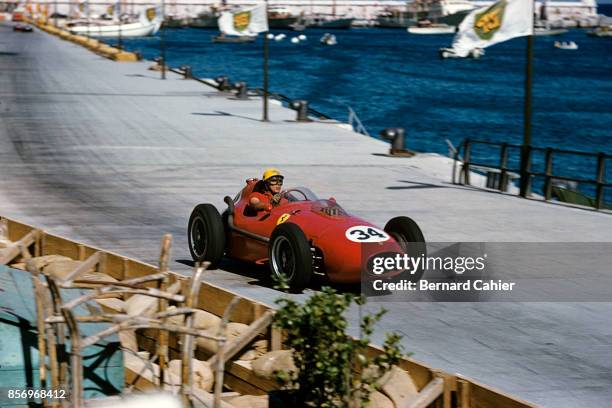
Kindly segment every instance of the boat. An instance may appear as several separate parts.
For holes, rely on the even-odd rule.
[[[456,27],[441,23],[433,23],[428,20],[422,20],[418,22],[417,26],[408,27],[407,30],[410,34],[426,35],[456,34]]]
[[[464,57],[457,55],[453,48],[440,48],[439,51],[440,58],[444,59],[465,58],[472,58],[476,59],[481,57],[485,55],[485,50],[481,48],[476,48],[470,51],[468,55]]]
[[[268,25],[270,29],[291,29],[291,26],[298,21],[298,17],[292,14],[290,10],[286,7],[274,6],[268,6]]]
[[[540,21],[535,24],[534,31],[534,36],[555,36],[564,34],[568,32],[568,30],[564,28],[557,28],[553,27],[546,21]]]
[[[162,25],[163,28],[172,28],[170,29],[182,28],[186,27],[190,24],[190,20],[188,17],[184,17],[173,15],[167,15],[164,20],[164,21]]]
[[[467,0],[438,0],[431,3],[416,1],[408,5],[405,9],[389,8],[384,11],[376,17],[376,26],[384,28],[406,28],[417,25],[417,21],[428,19],[432,20],[438,23],[445,24],[452,26],[458,26],[468,13],[476,7],[473,3]]]
[[[321,44],[330,46],[335,45],[337,44],[337,40],[335,35],[328,33],[326,33],[321,37],[320,42]]]
[[[221,33],[221,34],[212,38],[212,42],[215,43],[247,43],[254,42],[256,38],[255,36],[226,36],[225,34]]]
[[[468,14],[476,8],[472,1],[466,0],[438,0],[433,2],[429,5],[427,18],[437,23],[446,24],[452,26],[458,26]]]
[[[327,14],[319,13],[317,14],[313,14],[306,18],[307,23],[307,27],[313,28],[334,29],[350,29],[352,25],[354,18],[346,17],[337,17],[333,14]]]
[[[587,35],[593,37],[611,37],[612,35],[612,26],[601,26],[591,31],[587,32]]]
[[[95,37],[101,37],[105,38],[110,37],[141,37],[150,36],[156,34],[160,28],[162,22],[157,13],[153,14],[149,11],[155,9],[147,9],[147,12],[140,14],[139,20],[135,22],[119,23],[86,22],[73,25],[66,27],[71,34],[80,35],[85,35]]]
[[[198,13],[196,17],[189,22],[188,26],[192,28],[218,28],[218,17],[219,19],[218,11],[212,8],[209,10]]]
[[[554,47],[559,49],[568,50],[577,50],[578,46],[574,41],[564,42],[555,41],[554,43]]]

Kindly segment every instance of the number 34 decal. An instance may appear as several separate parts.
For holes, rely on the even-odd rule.
[[[389,235],[385,232],[377,228],[369,226],[354,226],[346,230],[345,235],[348,240],[355,242],[381,242],[389,240]]]

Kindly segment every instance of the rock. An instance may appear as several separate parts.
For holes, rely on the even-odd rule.
[[[139,315],[145,317],[150,317],[154,315],[157,310],[158,306],[158,298],[150,296],[137,294],[130,297],[126,302],[125,312],[130,316],[135,316]]]
[[[370,395],[370,402],[365,406],[368,408],[394,408],[395,406],[391,399],[386,396],[382,393],[377,391],[373,391]]]
[[[113,313],[124,313],[126,309],[126,303],[120,299],[116,298],[98,298],[94,301],[99,304],[104,308],[108,309]]]
[[[200,329],[204,330],[218,327],[221,323],[221,318],[209,312],[202,310],[197,310],[194,314],[194,327]]]
[[[269,404],[267,395],[260,395],[256,396],[252,395],[240,395],[242,396],[235,397],[228,400],[228,402],[236,408],[268,408]]]
[[[136,335],[134,330],[121,330],[118,334],[119,339],[122,347],[137,353],[138,351],[138,347]]]
[[[207,362],[201,361],[196,359],[192,359],[193,370],[192,373],[194,386],[202,389],[208,392],[212,391],[214,380],[213,372]],[[172,385],[179,385],[182,380],[181,376],[182,366],[182,360],[171,360],[168,364],[169,371],[175,375],[175,381],[179,381],[176,383],[172,383]]]
[[[384,394],[390,398],[396,407],[407,406],[418,396],[419,391],[408,372],[394,365],[379,381],[380,389]]]
[[[252,366],[254,373],[261,378],[270,379],[274,379],[275,373],[281,370],[288,372],[297,370],[294,364],[291,350],[275,350],[267,353],[253,361]]]
[[[26,263],[26,269],[30,272],[34,273],[36,268],[42,272],[45,267],[54,262],[61,261],[74,261],[70,258],[65,256],[57,255],[45,255],[47,256],[36,257],[29,259]]]
[[[264,339],[254,342],[249,350],[248,350],[237,359],[245,361],[251,361],[256,359],[264,355],[268,350],[268,341]]]
[[[248,325],[240,323],[231,322],[227,324],[226,330],[226,334],[227,338],[226,344],[230,342],[241,334],[248,329]],[[217,341],[211,339],[203,338],[197,338],[196,342],[198,347],[202,349],[211,354],[216,353],[218,349],[218,345]],[[218,333],[218,327],[212,327],[214,328],[205,329],[205,332],[211,335],[216,336]]]
[[[26,271],[26,266],[25,262],[18,262],[9,265],[10,268],[17,269],[21,270]]]

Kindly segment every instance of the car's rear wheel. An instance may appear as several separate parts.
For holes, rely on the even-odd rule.
[[[312,256],[310,245],[307,238],[298,225],[286,222],[279,225],[275,228],[271,236],[269,247],[269,253],[270,267],[272,275],[276,277],[284,276],[284,279],[292,292],[299,292],[305,288],[310,282],[313,273]]]
[[[388,221],[384,228],[385,232],[392,236],[399,244],[404,252],[409,256],[414,258],[423,256],[425,258],[427,254],[426,249],[425,239],[421,230],[415,221],[408,217],[400,216],[401,217],[396,217]],[[419,280],[422,276],[424,272],[424,268],[421,268],[413,273],[407,273],[401,278],[408,278],[411,280]]]
[[[211,263],[210,268],[216,268],[223,256],[225,248],[225,233],[222,218],[215,206],[207,203],[205,204],[198,204],[191,213],[188,226],[188,234],[189,248],[192,258],[196,262],[203,262],[207,261]]]

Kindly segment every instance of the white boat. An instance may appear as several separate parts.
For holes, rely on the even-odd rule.
[[[335,35],[329,33],[325,33],[321,38],[320,40],[321,44],[326,45],[331,45],[329,46],[335,45],[337,44],[337,40]]]
[[[612,37],[612,25],[607,25],[609,26],[602,26],[598,27],[594,30],[587,32],[587,36],[588,35],[592,37]]]
[[[93,22],[75,25],[67,28],[72,34],[92,36],[93,37],[143,37],[153,35],[157,33],[162,23],[159,13],[153,9],[147,9],[145,13],[141,13],[138,21],[119,24],[117,22],[108,24],[97,22]]]
[[[463,57],[456,54],[455,50],[452,48],[440,48],[439,51],[440,58],[446,59],[459,58],[472,58],[476,59],[481,57],[485,55],[485,50],[481,48],[475,48],[470,51],[467,56]]]
[[[567,29],[559,28],[557,28],[535,27],[534,31],[534,35],[537,36],[552,36],[561,35],[568,32],[569,31]]]
[[[554,46],[556,48],[566,50],[577,50],[578,46],[574,41],[564,42],[555,41]]]
[[[411,26],[407,28],[407,32],[412,34],[427,35],[454,34],[456,32],[456,28],[457,27],[445,24],[432,23],[428,20],[423,20],[418,22],[417,26]]]

